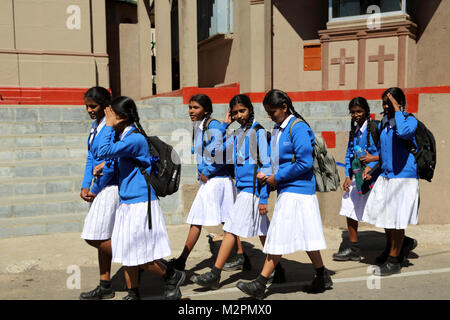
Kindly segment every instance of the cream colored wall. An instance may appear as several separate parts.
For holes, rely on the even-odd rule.
[[[341,41],[337,42],[331,42],[329,46],[330,47],[329,60],[329,90],[342,90],[357,89],[357,76],[358,54],[358,45],[357,41]],[[340,69],[340,65],[331,65],[332,58],[339,58],[341,48],[345,48],[345,57],[354,57],[354,64],[346,64],[345,69],[345,85],[339,85]]]
[[[437,158],[437,163],[433,178],[431,183],[424,180],[420,180],[420,194],[419,223],[426,224],[443,224],[450,223],[450,216],[449,212],[450,204],[450,190],[449,186],[450,176],[450,167],[447,160],[450,159],[450,127],[447,120],[450,119],[450,94],[421,94],[419,98],[419,110],[418,117],[432,132],[436,140]]]
[[[264,67],[265,61],[265,12],[264,3],[253,5],[251,7],[251,54],[251,81],[250,88],[252,92],[265,92],[265,71]]]
[[[0,5],[0,49],[9,50],[9,53],[0,53],[0,67],[2,71],[0,77],[0,86],[47,87],[88,87],[96,84],[98,78],[98,84],[109,87],[109,78],[107,64],[109,59],[101,56],[106,54],[105,0],[97,0],[92,4],[93,20],[93,27],[91,23],[89,0],[15,0],[13,11],[12,0],[3,0]],[[67,8],[72,5],[80,6],[80,29],[70,30],[67,26],[67,21],[71,13],[67,13]],[[91,27],[94,38],[91,42]],[[92,53],[101,55],[96,57]]]
[[[450,10],[450,1],[444,0],[440,3],[417,43],[417,56],[416,63],[417,67],[416,78],[416,86],[433,86],[450,85],[450,62],[449,55],[450,49],[449,32]]]
[[[392,87],[397,86],[398,80],[398,37],[390,37],[388,38],[384,38],[366,39],[366,60],[365,65],[366,75],[365,79],[366,87],[371,89]],[[394,61],[384,61],[384,84],[378,84],[378,62],[369,62],[369,56],[378,56],[379,52],[379,45],[385,45],[385,55],[394,54]]]
[[[413,39],[409,37],[407,39],[407,44],[406,65],[407,65],[406,72],[406,87],[409,88],[416,87],[416,83],[417,63],[417,49],[416,40]]]

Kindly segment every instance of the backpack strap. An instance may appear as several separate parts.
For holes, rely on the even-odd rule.
[[[300,122],[304,122],[304,121],[298,118],[295,118],[293,122],[292,122],[290,127],[289,130],[289,134],[291,142],[293,142],[292,137],[292,129],[294,125]],[[296,161],[295,152],[292,157],[291,163],[294,163]]]

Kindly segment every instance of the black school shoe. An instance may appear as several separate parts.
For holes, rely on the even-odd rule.
[[[265,295],[266,286],[258,281],[254,280],[250,282],[246,282],[239,281],[236,285],[241,291],[250,296],[254,298],[259,300],[264,299]]]
[[[239,270],[246,271],[251,270],[251,266],[250,261],[248,257],[245,253],[241,254],[237,254],[234,260],[226,263],[225,264],[222,270],[227,271],[232,271]]]
[[[141,300],[141,298],[138,290],[137,289],[135,290],[128,290],[128,294],[121,299],[123,300]]]
[[[205,273],[200,275],[194,275],[191,277],[191,281],[203,287],[209,288],[214,290],[219,288],[220,278],[221,277],[217,275],[210,271],[210,272]]]
[[[338,252],[333,254],[333,260],[338,261],[360,261],[361,259],[361,255],[359,246],[357,242],[355,243],[349,242],[346,246],[341,248]]]
[[[416,248],[418,244],[417,240],[414,239],[409,237],[405,236],[402,245],[399,256],[398,257],[398,262],[399,260],[401,264],[402,263],[406,260],[410,252]],[[377,257],[375,261],[377,265],[381,265],[385,264],[390,254],[390,245],[387,245],[383,252]]]
[[[376,268],[374,272],[374,275],[379,276],[387,276],[400,273],[401,269],[401,264],[398,259],[398,258],[390,256],[388,256],[387,261],[382,265],[381,266]]]
[[[320,276],[316,274],[311,284],[306,286],[303,290],[304,292],[312,294],[323,293],[324,291],[332,289],[332,287],[333,283],[330,275],[328,270],[326,269],[325,268],[324,275]]]
[[[185,271],[186,261],[179,257],[180,258],[173,258],[167,262],[168,261],[162,260],[161,260],[166,266],[170,265],[173,268],[180,271]]]
[[[79,298],[81,299],[79,300],[94,300],[109,299],[114,298],[115,294],[115,293],[111,287],[107,289],[99,285],[94,289],[88,292],[81,293]]]
[[[182,296],[181,292],[179,288],[184,282],[185,280],[186,275],[184,271],[182,271],[175,269],[173,274],[171,278],[167,279],[165,282],[164,294],[164,298],[167,300],[180,300]]]

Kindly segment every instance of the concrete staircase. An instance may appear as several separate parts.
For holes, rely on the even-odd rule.
[[[84,106],[43,106],[1,105],[0,113],[0,238],[60,232],[77,232],[82,230],[84,219],[89,207],[79,196],[87,152],[86,141],[91,120],[87,114]],[[161,205],[167,224],[179,224],[184,222],[197,187],[195,161],[190,155],[192,132],[192,124],[188,116],[188,107],[183,103],[182,98],[169,98],[157,97],[138,102],[138,109],[142,124],[148,135],[155,135],[174,146],[181,156],[183,161],[180,191],[173,195],[161,199]],[[303,102],[294,104],[297,111],[305,117],[318,135],[322,131],[345,131],[349,130],[348,102]],[[255,103],[256,119],[267,129],[271,129],[273,125],[260,103]],[[215,104],[213,117],[222,121],[228,108],[228,104]],[[371,102],[372,112],[379,113],[381,106],[378,102]],[[238,126],[233,124],[232,129]]]

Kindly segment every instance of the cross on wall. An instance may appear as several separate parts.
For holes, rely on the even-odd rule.
[[[395,60],[395,56],[396,55],[392,54],[385,55],[385,46],[380,44],[378,54],[379,55],[369,56],[369,62],[378,62],[378,84],[384,84],[384,77],[385,61],[393,61]]]
[[[340,57],[338,58],[332,58],[331,61],[331,65],[339,65],[339,85],[344,86],[345,84],[345,74],[346,64],[354,64],[356,58],[352,57],[346,57],[345,52],[345,48],[341,48],[340,51]]]

